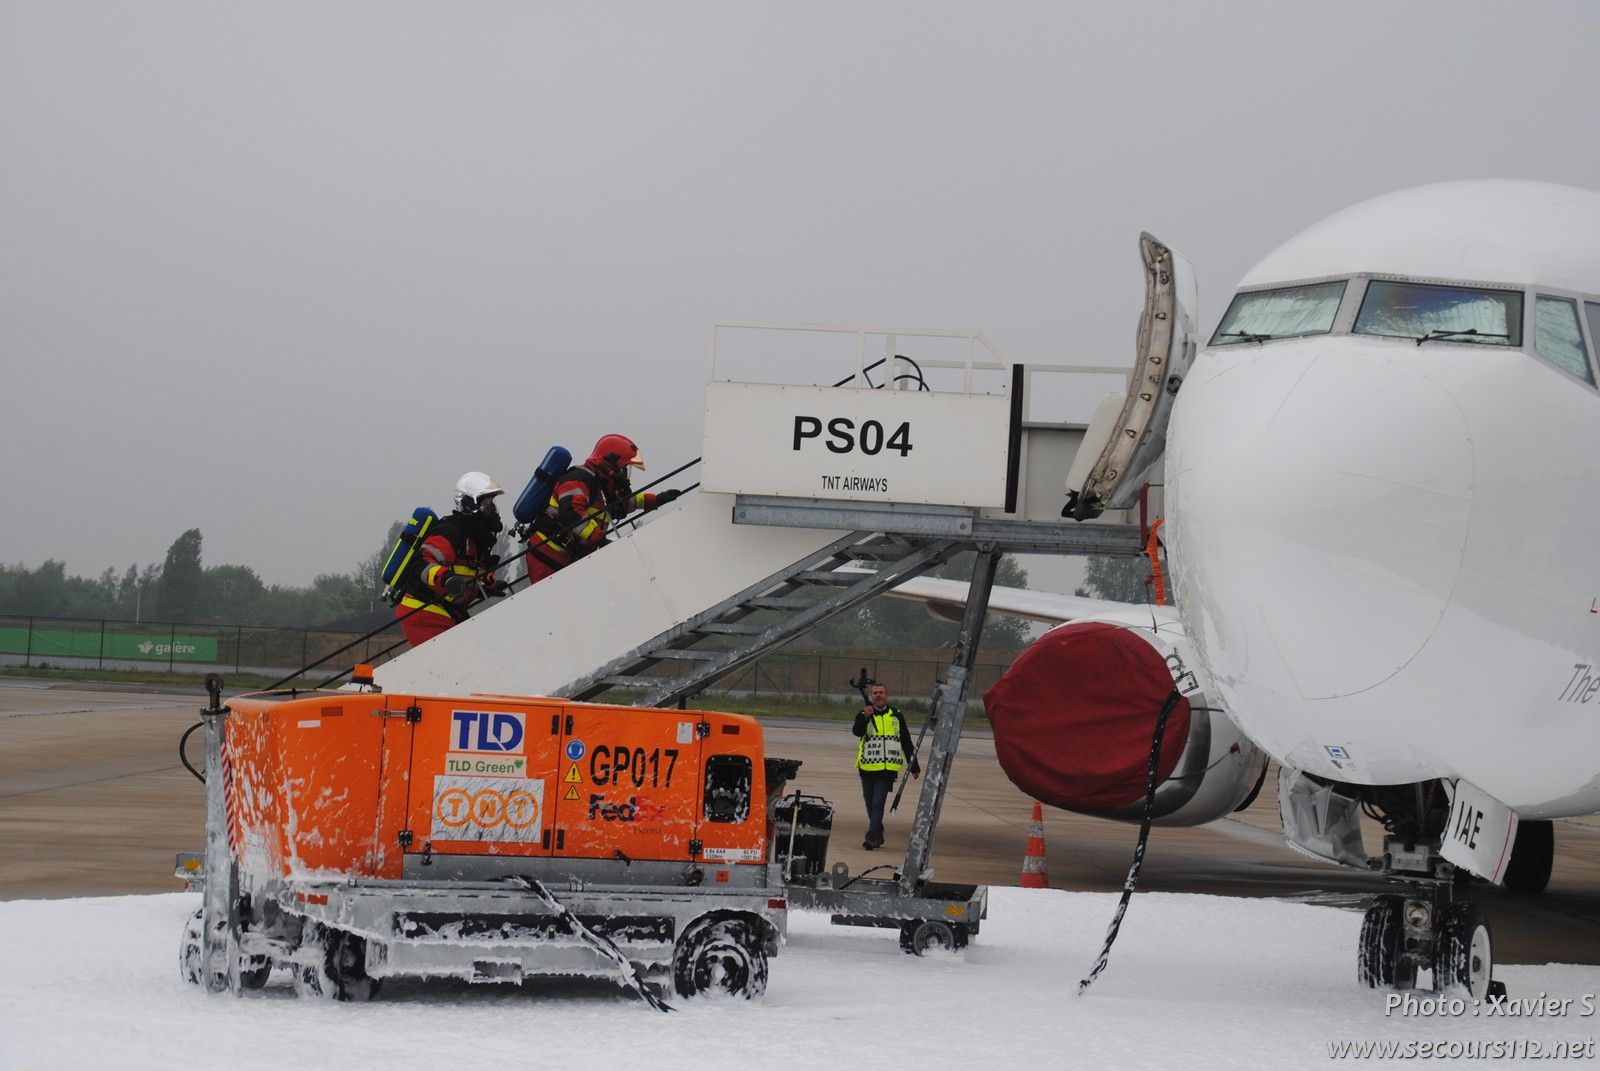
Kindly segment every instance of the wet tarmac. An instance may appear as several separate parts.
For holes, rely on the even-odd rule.
[[[197,718],[205,697],[105,686],[0,680],[0,899],[72,897],[174,891],[182,886],[172,877],[174,855],[203,847],[203,788],[178,762],[177,739]],[[1270,775],[1261,797],[1245,812],[1202,828],[1154,830],[1139,886],[1141,890],[1289,899],[1360,908],[1369,894],[1391,887],[1381,880],[1304,857],[1282,843]],[[1489,913],[1501,963],[1600,963],[1600,816],[1557,822],[1555,870],[1547,892],[1523,897],[1485,886],[1476,892]],[[957,756],[931,862],[940,881],[1017,885],[1026,845],[1032,802],[1006,780],[987,735],[968,734]],[[836,806],[829,861],[845,861],[853,874],[871,866],[899,866],[921,783],[913,781],[888,823],[889,844],[875,852],[861,849],[865,820],[848,724],[785,721],[767,726],[767,753],[803,761],[794,789],[829,798]],[[1138,828],[1045,809],[1048,883],[1069,890],[1115,891],[1122,887]],[[199,765],[204,752],[197,732],[190,746],[190,759]],[[1136,909],[1124,925],[1137,926]]]

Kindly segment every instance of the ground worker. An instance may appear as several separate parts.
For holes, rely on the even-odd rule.
[[[884,809],[887,798],[909,755],[911,776],[918,779],[920,772],[908,724],[899,710],[889,706],[887,687],[872,680],[868,685],[868,705],[862,707],[855,717],[852,732],[859,739],[856,764],[860,776],[869,824],[862,847],[870,851],[884,844]]]
[[[606,531],[612,521],[621,519],[634,510],[650,511],[678,499],[680,492],[674,489],[660,493],[632,492],[628,468],[644,469],[644,460],[635,442],[619,433],[601,436],[585,463],[568,468],[556,483],[547,508],[534,522],[527,539],[526,565],[530,585],[541,580],[608,543]]]
[[[483,472],[466,472],[456,483],[453,512],[437,521],[419,547],[422,566],[395,609],[407,641],[413,648],[466,619],[468,607],[488,595],[498,597],[509,593],[509,586],[493,578],[493,548],[503,525],[494,499],[504,492],[498,483]]]

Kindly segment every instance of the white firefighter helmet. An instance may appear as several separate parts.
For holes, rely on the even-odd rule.
[[[470,471],[461,476],[456,485],[454,503],[457,510],[468,513],[486,496],[504,494],[503,489],[493,478],[482,472]]]

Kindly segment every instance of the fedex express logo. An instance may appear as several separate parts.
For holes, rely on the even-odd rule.
[[[524,714],[512,712],[485,712],[457,710],[452,712],[451,751],[462,751],[503,753],[522,752],[525,734]]]

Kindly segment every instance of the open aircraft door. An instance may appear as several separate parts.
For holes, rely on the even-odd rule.
[[[1142,485],[1158,474],[1173,402],[1196,352],[1198,299],[1194,272],[1189,263],[1148,233],[1141,234],[1140,245],[1147,278],[1147,293],[1138,331],[1136,364],[1126,396],[1108,395],[1092,421],[1066,482],[1067,500],[1061,516],[1082,520],[1099,516],[1105,509],[1125,509],[1135,502]]]

